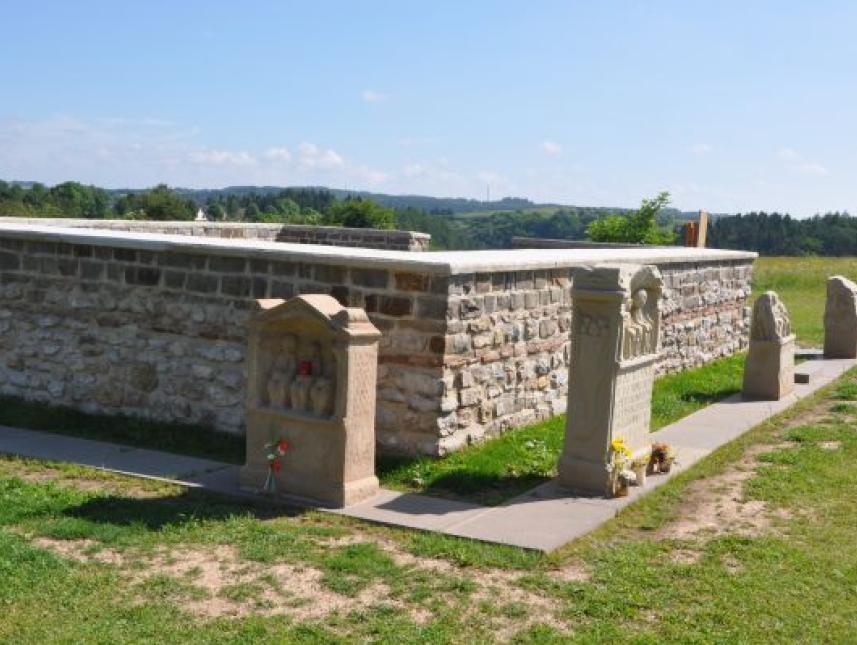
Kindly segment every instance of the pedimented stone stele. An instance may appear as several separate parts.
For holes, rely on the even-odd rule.
[[[857,284],[842,276],[837,275],[829,278],[827,282],[827,294],[824,318],[825,335],[824,340],[824,357],[829,358],[857,358]]]
[[[346,308],[328,295],[303,295],[287,300],[257,300],[262,311],[249,325],[247,416],[247,458],[240,477],[243,489],[262,490],[270,470],[265,445],[284,439],[289,446],[275,475],[276,493],[336,507],[351,505],[375,495],[379,487],[375,472],[375,401],[378,341],[381,336],[362,309]]]
[[[663,282],[657,267],[634,265],[609,265],[581,271],[575,274],[572,299],[573,305],[572,356],[569,380],[568,415],[563,453],[559,463],[559,482],[566,488],[604,495],[610,482],[607,468],[611,441],[620,437],[638,458],[650,450],[651,394],[660,341],[660,318],[659,305]]]
[[[788,311],[776,293],[771,290],[761,295],[754,304],[749,351],[745,363],[743,387],[743,394],[746,398],[778,400],[794,390],[794,357],[795,337],[792,333]]]

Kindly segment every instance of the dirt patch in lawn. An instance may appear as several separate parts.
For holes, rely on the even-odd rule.
[[[684,539],[713,538],[725,534],[756,537],[771,530],[772,519],[775,515],[782,518],[785,512],[779,510],[774,515],[763,500],[747,500],[744,496],[744,484],[755,475],[759,464],[758,457],[765,453],[791,446],[790,442],[779,444],[758,444],[750,447],[738,462],[733,464],[720,474],[695,481],[689,485],[683,502],[678,510],[675,520],[655,532],[658,539]]]
[[[323,571],[315,566],[289,563],[265,564],[243,559],[234,547],[223,545],[207,548],[180,546],[148,552],[120,551],[102,547],[94,540],[66,540],[32,538],[33,544],[78,562],[113,565],[126,577],[134,602],[144,602],[147,597],[146,586],[155,579],[163,580],[165,576],[176,582],[175,591],[183,609],[202,619],[255,615],[288,617],[299,622],[322,620],[333,614],[346,615],[379,606],[391,607],[405,611],[416,624],[425,624],[435,617],[435,613],[423,605],[407,602],[393,595],[388,585],[377,580],[353,596],[336,593],[325,585]],[[549,595],[527,589],[521,583],[522,573],[499,570],[460,569],[444,560],[414,556],[404,550],[395,541],[377,536],[362,535],[354,535],[330,541],[324,546],[335,549],[366,542],[374,543],[391,556],[397,566],[418,572],[427,571],[440,576],[456,576],[474,585],[468,599],[450,597],[448,603],[461,603],[461,614],[490,625],[492,633],[500,640],[508,639],[521,630],[536,624],[545,624],[561,630],[569,629],[570,625],[556,616],[557,604]],[[548,574],[556,580],[566,582],[588,580],[589,572],[579,565],[569,564]],[[485,608],[495,606],[499,599],[502,605],[518,607],[517,616],[493,611],[486,615]],[[443,591],[434,596],[445,601]]]
[[[0,459],[0,474],[8,475],[32,483],[53,483],[87,492],[122,495],[127,497],[144,498],[161,497],[167,492],[180,492],[178,487],[163,483],[132,478],[94,469],[74,466],[66,468],[52,466],[43,462],[2,455]]]

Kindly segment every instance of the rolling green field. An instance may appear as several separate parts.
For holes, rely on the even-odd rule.
[[[792,326],[797,336],[798,343],[804,346],[820,346],[823,342],[823,316],[826,293],[825,283],[828,277],[839,274],[857,282],[857,257],[836,258],[826,257],[761,257],[755,263],[753,283],[753,293],[757,296],[767,290],[776,291],[783,300],[791,316]]]

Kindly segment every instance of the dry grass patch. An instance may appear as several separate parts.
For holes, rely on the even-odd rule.
[[[656,531],[657,539],[671,539],[712,538],[724,535],[739,535],[749,537],[758,537],[771,528],[772,514],[764,501],[745,499],[744,484],[755,475],[760,463],[757,456],[792,445],[784,442],[783,444],[757,444],[746,450],[742,458],[718,475],[695,481],[688,487],[686,497],[676,513],[676,519]]]

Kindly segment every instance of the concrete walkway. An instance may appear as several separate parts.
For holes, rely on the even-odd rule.
[[[779,401],[743,401],[738,394],[711,405],[651,434],[652,442],[667,442],[675,448],[679,464],[670,474],[649,477],[644,487],[632,488],[629,497],[612,499],[573,496],[560,489],[551,481],[494,508],[423,495],[384,490],[373,499],[345,509],[320,509],[329,512],[380,523],[436,532],[548,552],[598,527],[640,496],[647,494],[716,449],[831,382],[856,364],[855,360],[812,360],[798,365],[796,372],[809,375],[809,383],[796,385],[794,393]],[[239,467],[215,461],[64,436],[0,426],[0,452],[28,457],[76,463],[134,476],[168,480],[182,485],[240,497],[256,497],[237,489],[237,476]]]

